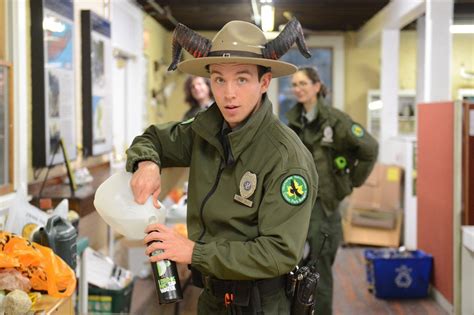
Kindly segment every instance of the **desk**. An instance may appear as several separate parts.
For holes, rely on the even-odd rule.
[[[46,315],[59,314],[63,314],[65,315],[70,314],[74,314],[73,304],[72,300],[72,296],[65,298],[57,298],[47,295],[42,295],[35,305],[33,306],[31,310],[35,314],[42,314]]]
[[[61,178],[54,178],[47,180],[47,181],[43,190],[41,198],[51,198],[53,202],[53,206],[56,206],[59,202],[65,198],[69,200],[69,208],[74,210],[82,217],[96,210],[95,209],[93,203],[95,193],[100,184],[106,180],[110,175],[110,170],[109,163],[105,163],[100,165],[88,168],[94,180],[90,183],[79,187],[72,195],[71,193],[69,185],[62,183]],[[28,192],[34,197],[31,203],[37,206],[39,205],[39,194],[42,183],[38,183],[30,184],[28,187]]]

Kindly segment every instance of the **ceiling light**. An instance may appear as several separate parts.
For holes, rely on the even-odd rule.
[[[262,4],[261,7],[261,19],[262,29],[264,32],[268,32],[273,30],[274,26],[274,7],[270,4]]]
[[[454,34],[474,34],[474,25],[470,24],[465,24],[467,25],[451,25],[450,28],[450,32]]]
[[[377,101],[370,102],[368,105],[369,110],[373,111],[382,109],[383,108],[383,104],[381,100],[377,100]]]

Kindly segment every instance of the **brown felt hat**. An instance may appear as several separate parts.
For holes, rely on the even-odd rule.
[[[178,25],[173,35],[173,54],[174,60],[169,69],[173,71],[177,67],[180,71],[197,76],[209,77],[208,65],[215,64],[233,63],[244,64],[253,64],[271,68],[273,77],[279,77],[292,74],[297,71],[297,67],[289,63],[277,60],[296,42],[304,55],[309,55],[302,33],[301,26],[295,18],[289,23],[278,37],[268,42],[263,33],[256,25],[242,21],[231,21],[224,25],[211,41],[181,24]],[[192,54],[195,58],[178,63],[182,47]]]

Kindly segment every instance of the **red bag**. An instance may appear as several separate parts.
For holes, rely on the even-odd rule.
[[[55,255],[51,249],[29,241],[17,235],[2,231],[0,231],[0,268],[14,268],[30,279],[32,289],[42,291],[47,291],[49,295],[56,297],[68,297],[74,292],[76,285],[76,278],[74,272],[59,256]]]

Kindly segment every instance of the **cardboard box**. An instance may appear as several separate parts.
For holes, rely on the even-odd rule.
[[[381,246],[399,246],[400,242],[401,226],[403,217],[401,208],[402,192],[402,184],[403,170],[398,166],[377,163],[364,185],[354,190],[348,202],[348,207],[342,222],[343,227],[344,241],[347,243]]]
[[[350,221],[352,225],[377,228],[392,229],[395,227],[396,221],[396,212],[390,211],[391,212],[369,209],[356,209],[352,208],[351,211],[351,219]]]
[[[403,171],[400,167],[392,165],[386,165],[377,163],[372,172],[362,187],[355,188],[350,198],[352,208],[389,211],[391,210],[398,211],[401,207],[402,193],[402,179]]]
[[[145,246],[142,240],[133,240],[125,238],[120,238],[116,243],[114,255],[114,261],[118,264],[128,269],[135,275],[142,277],[147,275],[151,273],[150,263],[147,256],[145,254]]]
[[[396,214],[396,218],[395,227],[392,229],[385,229],[369,227],[364,227],[351,224],[347,217],[343,217],[342,223],[344,242],[350,244],[357,244],[377,246],[396,247],[400,246],[400,238],[403,212],[399,211]]]

